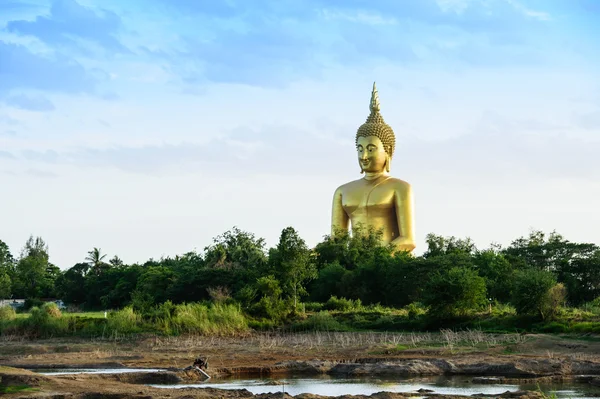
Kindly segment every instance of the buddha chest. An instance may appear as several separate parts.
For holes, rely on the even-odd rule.
[[[395,214],[394,190],[384,183],[377,185],[367,183],[353,185],[345,188],[342,194],[342,207],[346,213],[354,223],[356,218],[361,219],[359,222],[368,223],[369,219],[374,218],[389,217]]]

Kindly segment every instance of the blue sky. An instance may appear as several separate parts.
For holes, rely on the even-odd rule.
[[[359,177],[353,147],[355,130],[367,117],[370,86],[377,80],[384,118],[395,129],[398,145],[391,174],[409,181],[415,189],[419,251],[428,232],[471,237],[482,247],[493,241],[506,243],[533,228],[556,229],[572,240],[597,241],[594,227],[600,220],[595,200],[600,194],[600,45],[600,3],[594,0],[312,0],[244,1],[146,0],[142,1],[90,0],[0,0],[0,171],[7,194],[0,196],[0,236],[16,253],[30,233],[47,239],[53,261],[63,268],[73,265],[95,246],[131,262],[202,249],[215,236],[235,225],[258,234],[274,245],[282,228],[292,224],[311,245],[328,233],[331,196],[337,185]]]

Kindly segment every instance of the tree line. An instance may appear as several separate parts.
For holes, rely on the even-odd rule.
[[[32,304],[41,298],[61,298],[65,303],[87,310],[118,309],[129,306],[147,315],[167,301],[174,304],[205,301],[238,303],[249,316],[280,321],[304,309],[307,304],[323,303],[340,298],[397,308],[414,306],[426,309],[429,314],[444,317],[466,315],[484,310],[493,304],[510,304],[520,313],[549,318],[564,304],[576,307],[600,298],[600,248],[594,243],[572,243],[559,234],[534,231],[504,247],[495,245],[479,250],[469,238],[444,237],[430,233],[426,238],[427,250],[419,257],[404,252],[394,253],[391,248],[381,245],[379,232],[357,230],[352,234],[344,233],[327,236],[313,248],[309,247],[293,227],[284,228],[276,247],[267,248],[264,239],[235,227],[215,238],[201,253],[195,252],[128,265],[115,255],[110,259],[97,248],[92,249],[82,261],[63,271],[51,263],[47,245],[41,237],[30,237],[17,257],[13,256],[5,243],[0,240],[0,298],[28,298]]]

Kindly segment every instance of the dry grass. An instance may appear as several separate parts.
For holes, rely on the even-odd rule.
[[[526,342],[527,338],[526,336],[519,334],[496,334],[486,333],[479,330],[472,330],[468,329],[464,331],[455,331],[448,329],[441,329],[440,334],[443,339],[443,345],[452,351],[455,347],[494,347],[503,344],[518,344]]]
[[[448,348],[461,347],[477,347],[482,346],[491,347],[503,344],[516,344],[524,342],[527,338],[519,334],[490,334],[475,330],[460,331],[442,330],[438,333],[402,333],[380,332],[317,332],[295,333],[281,332],[252,334],[244,338],[213,337],[199,336],[167,337],[154,337],[150,345],[155,350],[163,350],[171,348],[190,349],[201,347],[205,348],[232,347],[252,347],[262,349],[314,349],[325,348],[336,349],[408,346],[414,348],[437,346],[443,346]]]

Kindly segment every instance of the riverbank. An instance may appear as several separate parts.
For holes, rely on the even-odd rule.
[[[199,381],[198,375],[182,372],[199,354],[209,358],[209,374],[216,378],[231,376],[280,376],[289,374],[347,376],[379,376],[466,375],[474,377],[496,377],[505,382],[515,379],[572,379],[585,374],[590,382],[600,374],[600,337],[593,336],[523,335],[493,335],[471,331],[449,336],[449,332],[432,334],[340,333],[272,334],[256,334],[243,338],[141,336],[121,340],[51,339],[31,341],[17,340],[0,342],[0,364],[20,369],[85,368],[148,368],[165,369],[167,374],[155,373],[156,381],[149,376],[88,375],[66,376],[42,376],[23,370],[35,384],[24,382],[24,386],[37,387],[41,391],[26,393],[27,397],[54,392],[85,392],[93,387],[96,392],[118,394],[136,392],[149,392],[149,388],[141,384],[187,382]],[[194,397],[209,397],[206,390],[177,391],[170,394],[161,389],[159,393],[153,393],[148,397],[166,397],[170,395]],[[220,397],[245,397],[246,393],[228,391],[215,394]]]

